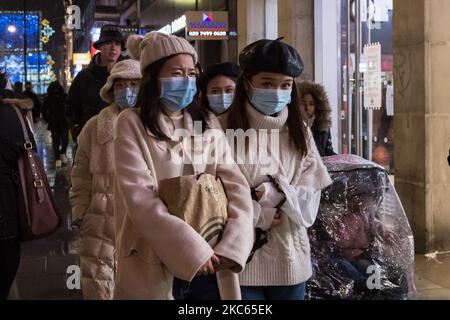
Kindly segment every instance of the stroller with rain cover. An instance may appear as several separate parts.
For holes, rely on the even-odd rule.
[[[323,190],[321,202],[316,222],[308,231],[311,245],[311,255],[314,274],[307,284],[307,299],[339,299],[352,300],[375,299],[404,300],[412,297],[415,292],[413,279],[414,257],[413,236],[406,216],[397,194],[385,170],[376,164],[353,155],[338,155],[323,159],[333,180],[333,184]]]

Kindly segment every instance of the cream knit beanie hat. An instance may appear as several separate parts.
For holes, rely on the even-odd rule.
[[[197,64],[198,58],[197,52],[195,50],[189,42],[183,38],[158,32],[149,32],[144,37],[137,35],[132,35],[128,37],[126,46],[130,55],[136,60],[140,60],[142,72],[151,64],[157,61],[170,56],[180,54],[190,54],[194,60],[194,64]]]
[[[138,61],[131,59],[126,59],[128,60],[123,60],[115,64],[111,70],[110,74],[105,84],[101,90],[100,93],[101,98],[106,102],[111,103],[114,101],[114,97],[113,86],[116,79],[142,79],[140,68],[140,64]]]

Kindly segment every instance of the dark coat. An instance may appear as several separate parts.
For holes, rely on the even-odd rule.
[[[65,104],[66,96],[62,87],[58,84],[53,83],[49,86],[48,93],[44,100],[44,108],[46,111],[46,115],[45,117],[48,124],[47,129],[53,132],[55,131],[59,133],[67,132],[68,128],[67,121],[65,115]]]
[[[1,102],[2,97],[7,96],[3,90],[0,93],[0,240],[16,238],[19,234],[18,205],[18,161],[23,151],[24,139],[21,125],[15,111],[12,107]],[[31,131],[28,127],[29,136],[33,137]],[[32,143],[35,145],[33,138]]]
[[[25,95],[33,101],[33,107],[32,112],[34,121],[36,122],[38,118],[39,118],[42,111],[41,103],[37,94],[32,91],[24,91],[23,94]]]
[[[107,68],[99,65],[95,62],[100,58],[98,53],[91,61],[87,68],[79,72],[75,78],[70,88],[66,101],[66,115],[70,125],[72,128],[74,137],[75,139],[89,119],[96,115],[104,108],[109,105],[100,98],[100,91],[106,82],[109,75]]]
[[[313,128],[312,132],[313,132],[314,139],[318,150],[321,157],[331,156],[336,155],[336,154],[333,149],[332,142],[331,133],[329,129],[325,131],[320,131],[316,129]]]

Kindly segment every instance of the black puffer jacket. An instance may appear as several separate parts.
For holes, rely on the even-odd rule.
[[[318,150],[321,157],[337,155],[334,151],[332,143],[332,139],[330,129],[326,130],[327,131],[322,131],[313,126],[312,130],[315,142]]]
[[[106,82],[109,75],[109,72],[106,67],[98,65],[97,62],[100,58],[98,53],[91,61],[87,68],[79,72],[75,78],[70,88],[66,101],[66,115],[74,132],[73,133],[75,138],[90,118],[96,115],[104,108],[109,105],[100,98],[100,91]]]
[[[4,104],[1,100],[6,96],[13,98],[14,96],[8,95],[3,89],[0,92],[0,240],[16,238],[19,234],[18,205],[18,167],[17,162],[23,151],[24,139],[20,122],[15,111],[12,106]],[[29,129],[29,137],[34,137]]]

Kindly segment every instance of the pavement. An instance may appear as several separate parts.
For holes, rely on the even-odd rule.
[[[76,274],[79,263],[78,251],[77,230],[71,227],[71,210],[68,198],[70,169],[72,160],[72,143],[67,153],[69,164],[61,168],[55,168],[50,135],[44,123],[40,123],[36,126],[35,133],[39,156],[43,161],[50,184],[54,191],[58,205],[64,218],[64,223],[58,232],[43,240],[29,242],[22,245],[22,257],[18,273],[10,295],[10,299],[69,300],[78,300],[83,298],[77,282]],[[417,292],[415,299],[426,300],[450,300],[450,252],[436,255],[415,255],[415,281]]]

